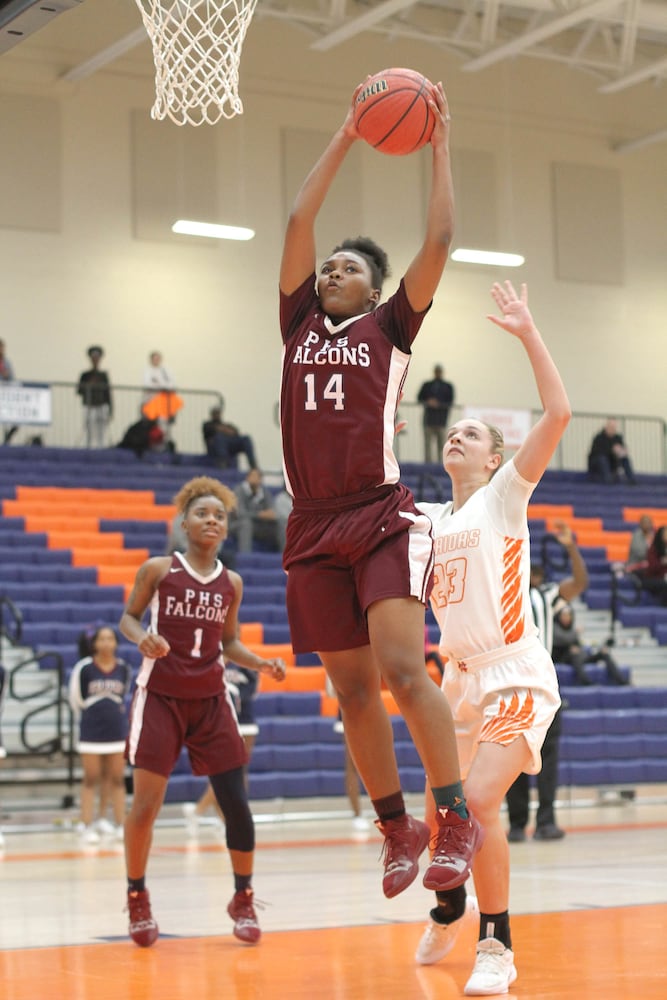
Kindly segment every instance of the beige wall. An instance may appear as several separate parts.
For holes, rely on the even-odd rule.
[[[369,35],[322,55],[309,51],[304,34],[278,22],[258,19],[249,32],[241,65],[243,117],[214,126],[204,138],[166,122],[154,126],[176,172],[173,209],[210,197],[224,220],[256,228],[255,241],[211,246],[173,237],[165,227],[164,239],[136,239],[138,215],[170,216],[172,205],[145,202],[146,143],[137,143],[133,114],[148,115],[153,95],[151,55],[147,45],[78,84],[54,84],[46,50],[39,71],[22,60],[20,46],[0,59],[0,121],[5,132],[0,150],[0,262],[3,311],[2,336],[20,378],[74,380],[86,365],[85,350],[94,341],[106,346],[105,364],[116,383],[139,382],[149,351],[159,347],[181,386],[221,390],[227,401],[227,415],[255,437],[263,466],[276,469],[280,459],[279,436],[273,418],[279,374],[280,342],[277,327],[277,276],[286,209],[315,152],[341,120],[355,83],[385,65],[410,65],[445,83],[453,115],[452,142],[457,164],[466,164],[466,150],[489,154],[496,196],[480,190],[503,246],[525,253],[527,264],[510,277],[528,282],[533,310],[562,370],[576,410],[665,416],[667,281],[667,142],[625,155],[613,154],[611,142],[650,130],[646,102],[661,99],[648,86],[602,97],[588,76],[522,58],[477,74],[461,74],[456,56],[406,42],[394,45]],[[411,398],[438,361],[456,385],[459,400],[475,405],[534,406],[538,401],[520,349],[485,319],[490,281],[508,274],[451,263],[416,346],[406,391]],[[366,231],[388,248],[396,281],[419,245],[429,153],[403,158],[385,157],[360,144],[349,169],[336,185],[319,233],[322,255],[336,239]],[[194,144],[214,156],[214,181],[187,164]],[[35,228],[35,207],[44,206],[45,229]],[[562,266],[574,259],[582,265],[580,277]],[[558,166],[563,164],[568,184],[557,184]],[[44,129],[44,107],[53,115]],[[589,192],[572,205],[575,192]]]

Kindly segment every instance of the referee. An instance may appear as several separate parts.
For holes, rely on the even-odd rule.
[[[569,526],[559,522],[555,536],[568,553],[572,575],[559,582],[545,582],[545,568],[539,564],[531,564],[530,597],[533,614],[541,640],[551,655],[553,644],[553,621],[555,608],[560,601],[571,601],[585,590],[588,584],[588,572]],[[565,837],[565,831],[556,824],[554,808],[558,779],[559,747],[561,728],[561,710],[559,708],[546,735],[542,749],[542,768],[537,777],[538,805],[534,835],[535,840],[557,840]],[[508,790],[506,797],[510,825],[508,840],[513,843],[525,842],[529,815],[530,789],[529,776],[523,772]]]

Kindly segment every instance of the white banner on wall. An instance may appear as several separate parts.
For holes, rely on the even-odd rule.
[[[464,411],[464,417],[479,420],[496,427],[500,429],[504,435],[505,447],[509,449],[517,449],[524,441],[531,428],[531,410],[521,410],[497,408],[471,407],[465,406]]]
[[[52,420],[51,393],[51,388],[48,384],[30,383],[0,383],[0,424],[23,425],[50,425]]]

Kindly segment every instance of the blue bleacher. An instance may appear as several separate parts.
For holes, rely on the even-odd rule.
[[[590,688],[574,686],[572,667],[556,664],[564,703],[560,783],[594,785],[667,781],[667,690],[609,686],[603,666],[589,666],[594,683]],[[42,649],[49,648],[62,655],[68,672],[78,657],[76,641],[83,626],[105,620],[113,624],[120,618],[125,594],[124,587],[97,587],[95,567],[73,568],[69,551],[48,550],[46,533],[25,535],[23,518],[0,518],[0,587],[23,612],[25,637]],[[259,694],[255,706],[260,730],[250,767],[249,784],[251,798],[344,795],[344,745],[330,718],[320,716],[321,692]],[[233,488],[244,476],[239,470],[217,471],[204,456],[178,456],[178,465],[163,456],[146,456],[141,460],[124,449],[100,450],[12,447],[4,450],[0,474],[0,496],[15,497],[16,484],[152,490],[157,502],[168,505],[184,481],[196,475],[213,474]],[[621,514],[623,506],[662,506],[667,493],[665,477],[641,476],[637,488],[605,487],[587,482],[585,474],[548,471],[532,497],[535,503],[572,504],[576,516],[601,518],[607,531],[631,530]],[[237,555],[237,568],[245,581],[241,621],[262,621],[266,643],[290,643],[284,603],[286,579],[279,553],[255,552]],[[127,548],[146,548],[154,555],[166,549],[167,525],[117,518],[102,518],[100,531],[122,533]],[[582,548],[591,579],[583,600],[591,607],[610,609],[612,576],[605,548]],[[424,773],[403,719],[394,715],[392,722],[402,783],[406,791],[423,791]],[[451,489],[438,464],[403,463],[403,477],[421,499],[450,499]],[[207,780],[192,775],[186,753],[182,754],[168,786],[167,802],[198,798]],[[646,623],[660,641],[667,643],[667,609],[644,603],[622,609],[628,623]],[[530,521],[531,543],[538,550],[546,531],[544,519]],[[141,660],[135,645],[122,641],[118,652],[137,669]],[[297,665],[320,664],[316,654],[298,654]],[[429,611],[427,621],[430,641],[437,641],[437,627]]]

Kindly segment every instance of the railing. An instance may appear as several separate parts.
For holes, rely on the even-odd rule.
[[[77,393],[78,382],[51,382],[46,389],[50,390],[51,421],[46,425],[22,423],[18,420],[10,421],[19,425],[18,431],[13,438],[13,443],[30,444],[37,438],[45,445],[63,447],[86,447],[85,413],[81,398]],[[204,453],[202,425],[209,418],[211,407],[225,405],[222,395],[214,390],[191,390],[178,388],[177,393],[183,399],[184,405],[177,415],[170,429],[170,435],[178,451],[189,453]],[[128,428],[141,418],[141,407],[145,399],[144,387],[133,385],[112,385],[112,417],[107,428],[105,445],[117,446]],[[31,385],[26,379],[25,386]]]
[[[86,443],[83,406],[75,382],[52,382],[49,386],[51,393],[51,422],[46,426],[22,425],[13,440],[17,443],[30,443],[36,436],[43,443],[51,446],[84,447]],[[636,471],[641,473],[664,474],[667,470],[667,422],[659,417],[614,414]],[[202,423],[208,419],[212,406],[224,406],[223,396],[215,390],[193,390],[178,388],[185,405],[178,413],[171,428],[171,437],[178,451],[189,453],[203,453]],[[551,462],[551,468],[562,470],[586,470],[588,453],[592,439],[611,414],[580,412],[574,414]],[[113,399],[113,416],[107,431],[107,446],[114,446],[119,443],[128,427],[140,419],[145,390],[141,386],[113,385],[112,389]],[[404,400],[400,407],[400,420],[407,420],[407,426],[396,438],[396,452],[400,462],[424,462],[422,417],[423,411],[421,404]],[[455,404],[450,414],[450,423],[462,418],[465,407],[461,404]],[[530,414],[534,423],[539,419],[542,411],[534,410]],[[278,403],[273,408],[273,422],[278,423]],[[247,433],[256,434],[255,427],[247,427]],[[273,464],[279,469],[280,462],[278,457]]]
[[[22,716],[19,727],[20,744],[23,749],[10,755],[17,761],[27,757],[52,757],[62,754],[65,758],[66,776],[65,781],[71,789],[74,784],[74,725],[73,714],[65,695],[63,658],[58,652],[46,650],[39,652],[31,649],[28,655],[15,664],[8,671],[7,697],[16,703],[33,706]],[[0,601],[0,655],[4,643],[8,642],[12,648],[20,647],[22,635],[22,614],[9,597],[1,596]],[[46,713],[53,722],[52,729],[45,738],[41,731],[38,739],[33,738],[32,729],[39,717]],[[21,691],[23,680],[29,669],[37,668],[44,672],[39,675],[43,683],[36,686],[32,683],[28,690]],[[47,774],[41,774],[36,778],[32,778],[30,783],[43,783],[52,780],[62,782],[62,777],[50,779]],[[14,775],[9,781],[14,782],[21,779]],[[0,783],[4,783],[0,771]]]
[[[614,415],[629,452],[635,471],[640,473],[663,474],[667,471],[667,422],[661,418],[630,415],[626,416]],[[551,468],[561,470],[586,470],[588,454],[593,437],[601,428],[611,414],[575,412],[551,462]],[[422,417],[423,411],[421,404],[403,401],[400,407],[400,419],[407,421],[407,428],[396,438],[396,451],[400,461],[423,462],[424,456]],[[464,414],[464,405],[455,405],[450,412],[450,424],[460,420]],[[539,419],[542,411],[535,410],[530,413],[534,423]]]
[[[9,641],[11,645],[19,645],[22,638],[23,616],[21,612],[10,599],[4,595],[0,597],[0,642],[5,639]]]

